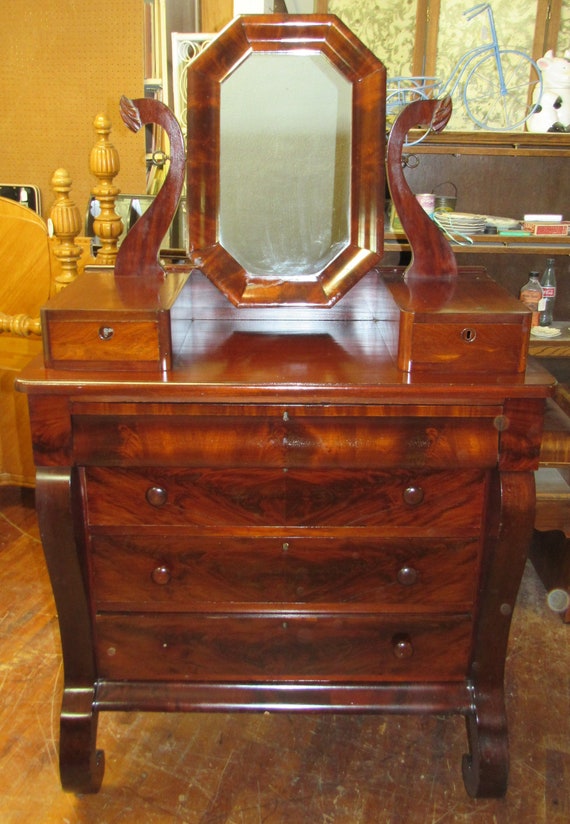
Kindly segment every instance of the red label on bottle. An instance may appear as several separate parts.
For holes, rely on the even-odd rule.
[[[556,287],[554,286],[543,286],[542,288],[543,298],[548,298],[555,297],[556,295]]]

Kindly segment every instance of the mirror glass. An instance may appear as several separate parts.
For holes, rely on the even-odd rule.
[[[194,262],[236,306],[294,304],[331,306],[379,261],[382,252],[384,215],[385,70],[380,61],[334,16],[249,16],[237,18],[188,65],[187,158],[188,239]]]
[[[264,276],[284,275],[295,277],[319,274],[349,243],[352,86],[323,55],[298,55],[296,59],[280,54],[251,54],[238,70],[222,82],[220,118],[220,242],[250,274]]]

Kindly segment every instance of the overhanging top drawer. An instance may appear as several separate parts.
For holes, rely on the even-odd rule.
[[[81,465],[137,466],[280,467],[364,468],[373,467],[455,468],[460,467],[488,468],[497,464],[498,432],[494,422],[497,411],[494,407],[485,408],[475,416],[462,416],[460,410],[442,407],[426,415],[399,407],[400,415],[394,415],[394,407],[376,408],[372,415],[369,408],[336,408],[333,415],[330,407],[252,407],[248,409],[214,406],[209,409],[182,404],[164,405],[157,409],[144,404],[104,405],[105,414],[97,414],[93,404],[76,404],[73,411],[72,420],[74,462]]]

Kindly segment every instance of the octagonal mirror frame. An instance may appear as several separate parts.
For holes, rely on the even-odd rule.
[[[330,307],[351,289],[382,257],[384,233],[385,165],[385,70],[383,65],[335,15],[252,15],[237,18],[190,64],[188,72],[187,194],[189,244],[193,261],[236,307],[294,305]],[[318,271],[311,275],[281,274],[253,274],[241,265],[223,245],[220,232],[220,115],[222,83],[253,53],[288,55],[323,55],[352,86],[349,213],[347,239],[341,250]]]

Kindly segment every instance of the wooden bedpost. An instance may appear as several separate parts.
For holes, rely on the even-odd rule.
[[[101,240],[102,244],[97,255],[97,265],[114,265],[118,249],[118,241],[123,229],[122,220],[115,210],[115,202],[120,190],[113,182],[120,169],[120,164],[118,152],[109,139],[111,128],[110,120],[104,114],[98,114],[93,124],[98,136],[97,141],[90,154],[90,170],[93,175],[98,178],[98,183],[92,190],[92,194],[100,203],[100,214],[95,218],[93,226],[95,235]]]
[[[65,169],[61,168],[55,171],[52,177],[51,184],[56,197],[50,213],[51,219],[56,240],[53,247],[53,252],[61,267],[61,272],[55,276],[53,285],[56,293],[73,281],[78,276],[78,261],[82,253],[81,247],[75,243],[75,239],[80,232],[82,223],[79,210],[70,196],[71,180],[68,173]]]

